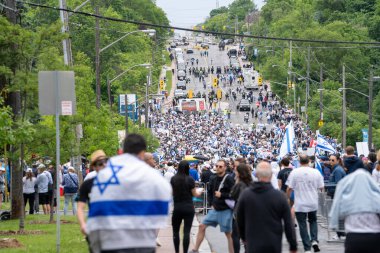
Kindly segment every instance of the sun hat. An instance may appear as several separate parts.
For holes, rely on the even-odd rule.
[[[91,155],[90,160],[90,165],[93,166],[95,162],[99,160],[106,159],[107,157],[104,151],[102,150],[98,150],[94,151]]]

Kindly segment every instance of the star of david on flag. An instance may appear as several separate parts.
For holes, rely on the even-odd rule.
[[[336,150],[334,148],[322,135],[318,134],[317,139],[317,143],[316,148],[317,150],[326,151],[330,153],[336,153]]]
[[[112,172],[112,175],[104,182],[100,182],[99,180],[99,176],[96,177],[94,181],[94,186],[97,186],[102,195],[109,185],[119,185],[120,183],[117,177],[117,173],[124,167],[120,165],[113,165],[110,160],[108,166],[104,169],[108,169],[110,168]]]

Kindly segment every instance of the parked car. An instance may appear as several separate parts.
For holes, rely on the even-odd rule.
[[[206,43],[202,43],[201,46],[203,49],[209,49],[209,45]]]
[[[187,92],[183,90],[179,89],[178,89],[174,91],[174,97],[177,98],[182,98],[186,99],[187,97]]]
[[[179,80],[176,87],[177,89],[186,90],[186,81],[184,80],[181,80],[180,82]]]
[[[250,111],[251,107],[250,109],[250,104],[248,100],[244,99],[242,99],[237,106],[237,109],[240,111]]]
[[[193,54],[195,52],[191,49],[187,49],[186,53],[189,54]]]
[[[177,76],[178,80],[185,80],[186,78],[186,72],[182,70],[180,70],[177,72]]]

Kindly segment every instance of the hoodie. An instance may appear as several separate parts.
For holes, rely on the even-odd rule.
[[[357,169],[362,168],[364,168],[364,164],[363,164],[362,160],[361,160],[356,156],[349,156],[344,159],[344,166],[347,170],[347,174],[349,174],[353,172]]]
[[[257,182],[245,190],[240,196],[237,206],[237,219],[238,229],[242,239],[247,243],[247,253],[281,253],[282,243],[282,235],[284,230],[290,246],[290,250],[297,250],[297,244],[294,226],[294,224],[291,218],[290,209],[284,193],[274,189],[271,183]]]

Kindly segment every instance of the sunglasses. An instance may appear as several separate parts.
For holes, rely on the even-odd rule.
[[[94,167],[95,165],[96,167],[106,165],[106,164],[108,160],[109,159],[103,159],[101,160],[97,161],[94,163]]]

